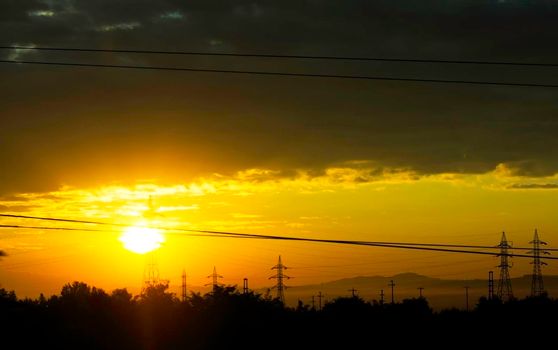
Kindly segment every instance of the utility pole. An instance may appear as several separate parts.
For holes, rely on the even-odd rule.
[[[249,293],[248,282],[248,278],[244,278],[243,281],[243,294],[247,294]]]
[[[354,287],[351,289],[347,291],[350,291],[352,294],[352,298],[355,298],[356,297],[356,293],[358,290],[357,291]]]
[[[311,296],[312,310],[315,310],[315,296],[313,295]]]
[[[210,275],[206,277],[212,279],[212,282],[204,285],[206,286],[211,285],[214,293],[216,292],[217,288],[220,284],[217,280],[224,277],[218,274],[217,273],[215,265],[213,271],[214,272]]]
[[[185,302],[187,298],[187,276],[185,270],[183,270],[182,275],[182,301]]]
[[[394,290],[395,284],[393,280],[390,280],[390,284],[389,282],[388,286],[391,287],[391,303],[393,304],[395,303],[394,294]]]
[[[277,297],[283,304],[285,301],[284,290],[288,288],[284,283],[283,280],[286,279],[290,279],[290,277],[286,275],[284,275],[283,271],[289,268],[284,265],[283,265],[281,260],[281,256],[279,256],[277,265],[274,266],[270,269],[274,270],[277,270],[276,274],[268,278],[271,279],[276,279],[277,283],[276,284],[273,288],[277,288]]]
[[[494,278],[493,271],[489,271],[488,286],[488,300],[492,300],[494,297]]]
[[[531,296],[540,296],[545,294],[542,272],[542,266],[547,265],[547,263],[541,260],[541,254],[550,254],[550,253],[541,249],[540,245],[546,245],[547,243],[539,239],[538,233],[535,228],[534,239],[529,243],[533,245],[533,250],[529,252],[533,253],[533,260],[531,263],[533,266],[532,283],[531,292]]]
[[[498,246],[500,249],[500,254],[498,255],[500,258],[500,265],[497,266],[500,268],[500,275],[498,285],[498,297],[503,301],[508,301],[513,298],[513,294],[509,269],[512,265],[508,262],[509,256],[508,250],[513,247],[508,243],[505,233],[503,231],[501,241]]]
[[[380,294],[380,304],[383,305],[384,303],[384,295],[385,297],[384,291],[385,290],[381,289]]]
[[[319,310],[323,309],[322,308],[322,299],[324,296],[321,291],[319,291],[318,296]]]
[[[469,286],[465,286],[464,288],[465,288],[466,310],[468,313],[469,309]]]
[[[423,287],[419,287],[417,288],[419,291],[419,298],[423,298],[423,292],[424,288]]]

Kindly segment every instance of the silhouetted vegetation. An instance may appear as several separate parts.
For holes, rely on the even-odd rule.
[[[505,331],[507,343],[529,338],[529,332],[545,325],[544,320],[554,320],[558,313],[558,301],[544,296],[506,302],[482,298],[470,312],[454,309],[433,312],[425,298],[407,299],[395,304],[381,304],[376,301],[369,302],[357,297],[341,297],[325,304],[321,311],[299,302],[297,308],[286,308],[280,301],[254,293],[242,294],[234,287],[217,287],[213,292],[203,295],[194,293],[185,301],[178,300],[174,294],[168,292],[168,286],[163,284],[146,288],[139,296],[134,296],[125,289],[117,289],[109,293],[81,282],[64,285],[60,294],[47,299],[42,295],[36,299],[18,299],[14,293],[0,288],[0,326],[3,344],[14,344],[11,348],[134,349],[208,349],[229,347],[264,348],[335,347],[345,348],[352,344],[382,344],[385,340],[395,344],[440,345],[443,339],[451,339],[455,345],[478,341],[493,342]],[[512,333],[516,329],[521,332]]]

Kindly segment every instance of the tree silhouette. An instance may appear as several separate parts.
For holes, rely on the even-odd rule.
[[[168,290],[168,283],[149,286],[135,297],[125,289],[116,289],[109,293],[81,282],[76,281],[63,286],[59,295],[19,300],[14,292],[0,289],[0,326],[4,342],[17,342],[19,348],[118,349],[220,349],[226,347],[261,347],[284,348],[290,346],[313,348],[357,345],[370,340],[371,334],[384,338],[388,337],[396,344],[408,343],[429,345],[427,339],[439,339],[441,334],[472,342],[491,337],[497,332],[514,330],[525,332],[546,325],[535,320],[555,319],[558,314],[558,301],[545,295],[506,302],[481,298],[471,312],[455,309],[433,312],[425,298],[408,299],[392,304],[369,302],[357,296],[338,298],[326,303],[322,310],[314,310],[300,301],[295,309],[286,307],[279,300],[252,292],[243,294],[234,286],[219,286],[207,294],[193,293],[183,302]]]

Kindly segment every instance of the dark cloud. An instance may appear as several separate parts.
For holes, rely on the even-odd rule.
[[[253,167],[270,167],[292,175],[293,169],[304,168],[318,173],[325,167],[353,160],[370,160],[381,167],[413,170],[424,175],[444,172],[485,173],[503,162],[518,175],[543,176],[558,172],[558,150],[557,91],[546,89],[508,88],[302,79],[30,67],[1,65],[0,89],[2,93],[0,141],[0,193],[45,190],[59,185],[156,178],[179,180],[202,174],[225,173]],[[549,44],[558,40],[558,5],[553,2],[501,1],[366,1],[300,0],[270,1],[113,1],[7,1],[0,4],[0,42],[50,46],[268,52],[291,54],[344,55],[493,60],[558,61],[558,48]],[[215,67],[398,76],[556,83],[551,70],[442,65],[368,64],[262,60],[150,57],[17,52],[21,58]],[[52,11],[52,16],[29,15],[34,11]],[[177,12],[183,16],[172,20],[160,16]]]
[[[553,183],[537,184],[523,184],[519,183],[521,184],[514,184],[508,187],[511,189],[558,189],[558,184]]]
[[[211,46],[208,40],[219,39],[237,49],[255,51],[360,54],[416,56],[471,57],[532,58],[555,58],[557,49],[546,44],[556,39],[556,16],[558,12],[558,4],[548,1],[531,2],[520,0],[511,1],[427,0],[377,1],[359,0],[341,1],[333,0],[233,1],[221,2],[170,0],[127,0],[121,1],[93,0],[37,1],[6,1],[2,3],[2,41],[12,42],[19,41],[55,45],[78,43],[87,45],[152,46],[183,49]],[[141,29],[124,35],[95,33],[95,27],[130,22],[142,23]],[[185,15],[183,21],[156,21],[161,15],[177,10]],[[31,11],[49,10],[54,12],[54,16],[47,18],[28,16]]]
[[[2,25],[4,25],[15,22],[26,22],[28,19],[28,14],[30,11],[42,9],[49,9],[41,1],[37,0],[22,1],[18,0],[4,0],[0,5],[0,21],[2,21]]]

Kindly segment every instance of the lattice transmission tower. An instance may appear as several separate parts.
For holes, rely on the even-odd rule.
[[[504,301],[508,301],[513,298],[513,294],[511,280],[509,270],[512,266],[509,262],[509,251],[512,247],[510,243],[508,242],[506,237],[505,232],[503,232],[500,244],[497,246],[500,248],[500,252],[498,255],[500,258],[500,265],[496,266],[500,269],[500,274],[498,284],[498,288],[497,295],[500,300]]]
[[[216,270],[216,268],[214,265],[213,273],[206,278],[212,278],[212,282],[204,285],[207,286],[211,285],[213,290],[214,293],[218,287],[221,286],[221,282],[220,284],[218,280],[223,278],[223,276],[219,275]]]
[[[274,266],[270,269],[277,270],[276,274],[268,278],[271,279],[276,279],[276,285],[271,288],[275,288],[277,292],[277,297],[283,304],[285,301],[285,291],[288,287],[284,283],[284,279],[290,279],[290,277],[284,274],[284,270],[289,268],[282,264],[281,256],[279,256],[277,265]]]
[[[534,239],[529,243],[533,245],[533,250],[529,252],[533,253],[533,260],[531,263],[533,266],[532,282],[531,291],[531,296],[540,296],[546,294],[544,287],[542,272],[542,266],[548,264],[541,260],[541,254],[551,254],[546,251],[541,249],[541,245],[546,245],[547,243],[539,239],[538,233],[535,228]]]
[[[181,288],[182,296],[182,300],[184,303],[187,299],[187,276],[185,271],[183,268],[182,277],[182,284]]]

